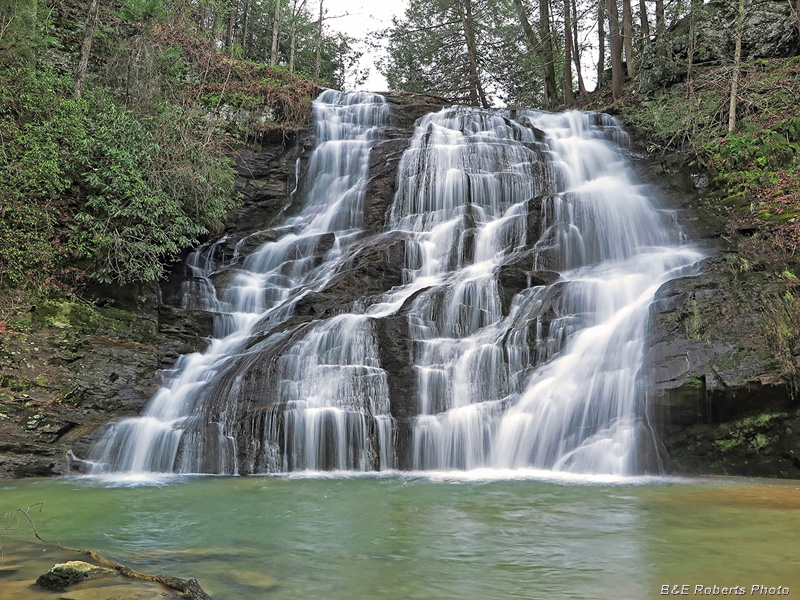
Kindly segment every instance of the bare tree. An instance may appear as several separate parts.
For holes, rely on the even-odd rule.
[[[735,44],[734,65],[732,77],[728,127],[729,132],[734,131],[736,124],[736,119],[738,87],[740,72],[741,50],[743,27],[743,21],[745,4],[745,0],[739,0],[737,20]]]
[[[99,13],[99,4],[98,0],[91,0],[86,19],[84,36],[79,63],[76,72],[76,78],[74,92],[74,99],[79,99],[82,94],[88,70],[88,64],[90,56]]]

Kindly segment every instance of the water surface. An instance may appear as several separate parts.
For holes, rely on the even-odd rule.
[[[125,485],[73,479],[4,481],[0,487],[0,511],[10,511],[44,501],[42,513],[31,511],[42,538],[71,546],[92,548],[140,571],[196,578],[219,599],[430,599],[655,598],[664,584],[743,585],[788,586],[794,598],[800,588],[800,482],[622,480],[630,483],[524,480],[485,480],[451,473],[429,477],[383,476],[304,478],[273,477],[251,478],[186,477],[158,485]],[[0,598],[69,598],[74,596],[36,592],[19,581],[32,578],[63,557],[22,530],[1,539],[7,564],[0,572]],[[109,595],[74,595],[78,598],[105,598]]]

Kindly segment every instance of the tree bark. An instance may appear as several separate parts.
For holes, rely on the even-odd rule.
[[[289,69],[289,73],[294,73],[294,67],[296,43],[296,21],[298,13],[297,0],[293,0],[291,15],[290,32],[290,46]]]
[[[539,23],[541,44],[543,49],[542,54],[545,65],[545,102],[548,108],[554,107],[557,101],[558,93],[555,76],[554,58],[553,43],[550,26],[550,13],[549,0],[539,0],[540,10],[540,16]]]
[[[244,18],[242,38],[242,58],[246,58],[246,50],[248,43],[249,30],[248,29],[249,25],[251,0],[246,0],[244,7]]]
[[[531,53],[537,56],[538,60],[543,63],[545,62],[542,55],[542,50],[540,41],[529,20],[524,6],[521,0],[513,0],[515,6],[518,14],[519,19],[526,37]],[[544,65],[543,72],[543,80],[546,80],[546,65]],[[547,93],[545,90],[545,106],[547,106]]]
[[[622,49],[623,44],[619,20],[618,8],[615,0],[608,0],[607,5],[608,9],[610,36],[611,56],[612,78],[612,93],[615,100],[620,98],[623,93],[623,72]]]
[[[232,52],[233,45],[234,33],[235,18],[238,11],[238,7],[236,2],[232,2],[229,8],[229,17],[227,29],[226,34],[226,41],[225,45],[228,50]]]
[[[586,96],[586,89],[582,74],[581,62],[580,55],[581,57],[578,29],[578,14],[576,0],[571,0],[572,4],[572,31],[573,39],[572,50],[573,60],[575,65],[578,82],[579,96]]]
[[[91,52],[99,11],[99,4],[98,0],[91,0],[88,11],[85,27],[84,37],[81,49],[81,53],[79,62],[76,72],[76,78],[73,98],[78,100],[82,94],[88,70],[88,64]]]
[[[664,0],[656,0],[656,39],[662,40],[664,36],[666,30],[665,23],[665,15]]]
[[[632,11],[631,0],[623,0],[623,19],[622,24],[624,41],[624,45],[627,73],[630,78],[634,77],[636,73],[633,56],[633,40]]]
[[[459,0],[459,9],[467,47],[470,66],[470,100],[473,105],[477,105],[479,101],[482,108],[489,108],[489,106],[480,79],[477,56],[477,48],[474,33],[471,6],[471,0]]]
[[[323,4],[324,0],[320,0],[319,7],[319,18],[317,31],[316,48],[315,75],[315,79],[319,79],[320,74],[321,62],[322,31],[323,19]]]
[[[743,29],[743,21],[745,4],[745,0],[739,0],[735,45],[734,66],[732,78],[730,104],[729,111],[728,132],[734,131],[736,124],[736,116],[738,96],[738,85],[740,74],[741,48]]]
[[[605,53],[606,47],[605,24],[605,0],[598,0],[598,17],[597,21],[598,25],[598,47],[597,80],[596,89],[599,89],[605,74]]]
[[[272,39],[270,58],[270,64],[275,65],[277,61],[278,48],[281,20],[281,10],[282,0],[276,0],[275,5],[275,9],[273,18]]]
[[[641,29],[641,37],[642,35],[641,48],[650,43],[650,28],[646,4],[645,0],[639,0],[639,6]]]
[[[571,68],[572,58],[572,36],[571,11],[571,5],[570,0],[564,0],[564,61],[562,82],[564,103],[567,108],[571,107],[574,103],[574,98],[572,86],[572,72]]]

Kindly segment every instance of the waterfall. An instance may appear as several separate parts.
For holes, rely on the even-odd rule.
[[[187,306],[215,311],[215,337],[205,352],[182,357],[143,415],[112,425],[92,453],[99,472],[201,472],[216,473],[345,470],[545,469],[583,473],[634,474],[644,395],[641,376],[649,305],[661,284],[690,270],[702,255],[683,241],[673,212],[654,205],[649,188],[637,182],[626,155],[627,135],[610,116],[572,111],[561,114],[451,107],[421,118],[399,164],[396,195],[385,216],[385,231],[376,235],[363,230],[370,152],[388,120],[388,105],[379,94],[324,92],[314,104],[317,142],[309,162],[307,188],[299,215],[284,219],[271,240],[243,259],[227,288],[215,289],[211,274],[221,268],[212,243],[198,249],[188,262],[195,275],[185,294]],[[389,275],[381,292],[358,297],[358,282],[347,274],[377,255]],[[332,298],[321,315],[307,309],[321,298]]]

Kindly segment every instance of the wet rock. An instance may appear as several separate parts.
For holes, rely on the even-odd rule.
[[[266,230],[253,233],[242,238],[237,241],[234,246],[235,249],[240,255],[245,256],[249,255],[259,247],[268,242],[273,242],[280,238],[280,233],[274,230]]]
[[[406,233],[394,232],[371,238],[351,252],[339,272],[324,289],[324,293],[350,297],[354,299],[381,293],[403,283],[403,269],[405,262]]]
[[[70,562],[57,564],[45,573],[38,577],[35,583],[37,586],[48,589],[61,589],[87,580],[91,580],[115,576],[116,572],[114,570],[94,565],[81,561],[68,561]]]
[[[765,301],[781,293],[782,286],[762,271],[738,272],[726,268],[725,259],[715,258],[705,261],[701,274],[668,282],[657,292],[651,311],[645,366],[649,385],[648,421],[662,442],[669,471],[719,472],[744,474],[760,472],[784,476],[797,475],[788,458],[781,467],[763,451],[757,456],[742,454],[740,444],[727,444],[718,438],[723,424],[767,414],[789,414],[794,405],[792,382],[778,360],[766,336],[769,325],[766,321]],[[764,449],[792,448],[776,436],[769,444],[764,437]],[[716,464],[699,461],[700,456],[713,451],[717,456]],[[786,422],[787,431],[794,431]],[[687,434],[693,439],[687,444]]]
[[[500,267],[497,272],[498,290],[502,308],[503,314],[508,315],[514,296],[521,291],[530,287],[543,286],[550,285],[559,279],[560,275],[552,271],[530,271],[514,264],[507,264]]]
[[[444,99],[430,95],[399,92],[387,92],[385,96],[390,109],[388,125],[382,133],[381,139],[376,142],[370,153],[369,176],[365,197],[365,214],[364,229],[376,233],[382,231],[397,189],[397,173],[400,160],[411,139],[416,121],[430,112],[434,112],[451,103]]]

